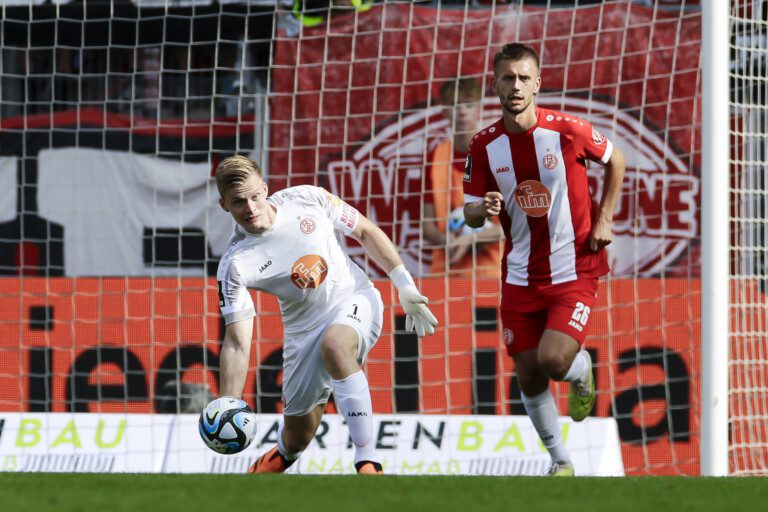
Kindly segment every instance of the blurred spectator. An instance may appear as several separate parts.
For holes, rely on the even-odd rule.
[[[156,412],[172,414],[179,413],[200,413],[205,406],[214,398],[208,387],[202,384],[190,383],[174,380],[168,382],[159,390],[155,400],[155,406]]]
[[[464,222],[463,212],[464,200],[462,184],[465,164],[471,139],[481,128],[483,88],[475,78],[461,77],[444,82],[440,92],[444,115],[448,120],[453,136],[439,144],[429,155],[426,176],[427,183],[423,219],[423,235],[427,246],[432,248],[432,261],[429,274],[447,274],[452,277],[487,277],[500,278],[501,273],[500,258],[500,242],[502,233],[497,219],[476,230],[467,227]]]
[[[320,25],[325,22],[326,16],[348,12],[353,9],[358,12],[363,12],[369,10],[373,4],[373,0],[294,0],[293,5],[293,13],[297,20],[305,27],[312,27]]]

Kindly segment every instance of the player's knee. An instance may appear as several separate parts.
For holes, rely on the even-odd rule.
[[[539,363],[541,367],[550,379],[561,382],[567,373],[571,363],[571,361],[567,361],[567,357],[562,354],[548,354],[539,356]]]
[[[329,338],[324,338],[321,343],[321,356],[326,365],[330,362],[332,366],[338,366],[340,362],[346,361],[347,359],[354,358],[354,354],[348,344],[337,338],[331,337]]]

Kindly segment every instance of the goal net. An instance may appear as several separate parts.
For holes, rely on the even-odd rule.
[[[596,418],[615,418],[626,474],[699,474],[700,317],[701,13],[699,2],[462,1],[408,2],[306,2],[303,9],[288,1],[148,1],[42,5],[26,0],[0,0],[0,339],[0,415],[48,413],[148,414],[147,428],[172,429],[163,413],[194,412],[218,392],[219,352],[224,327],[218,311],[215,269],[233,224],[220,207],[212,173],[220,159],[235,153],[248,155],[264,169],[272,190],[303,184],[323,186],[375,221],[394,241],[441,322],[437,334],[420,340],[404,332],[404,317],[390,283],[355,243],[348,240],[348,251],[380,288],[386,308],[384,332],[365,364],[376,413],[460,416],[525,414],[497,314],[500,284],[483,255],[493,243],[471,245],[466,255],[476,272],[435,271],[436,248],[453,255],[454,247],[431,239],[424,227],[431,219],[448,239],[452,221],[437,214],[438,195],[450,198],[456,185],[435,186],[426,165],[457,127],[442,104],[441,89],[451,79],[468,76],[481,85],[482,127],[500,117],[499,103],[490,88],[492,55],[507,41],[531,44],[542,56],[542,91],[536,103],[589,121],[627,155],[627,171],[614,221],[614,242],[608,247],[611,273],[601,284],[586,346],[595,360]],[[765,2],[744,0],[733,5],[733,220],[734,318],[731,375],[732,434],[731,471],[741,473],[766,472],[765,305]],[[276,300],[254,292],[257,316],[245,398],[259,414],[281,413],[282,326]],[[35,422],[10,436],[0,418],[0,442],[53,454],[77,444],[66,422],[50,433],[48,447],[33,446]],[[602,168],[591,167],[588,178],[596,198],[601,192]],[[567,386],[552,385],[562,413],[566,411]],[[398,436],[380,426],[383,447]],[[505,436],[499,457],[514,444]],[[169,448],[142,446],[145,453]]]
[[[767,232],[765,222],[768,203],[766,176],[768,157],[766,149],[768,84],[766,80],[768,69],[768,2],[744,0],[732,3],[730,13],[731,68],[730,73],[731,98],[731,238],[731,332],[729,378],[730,382],[729,447],[730,472],[736,474],[765,474],[768,469],[768,391],[766,384],[768,369],[766,354],[768,347],[768,305],[765,298],[767,282],[766,252]]]

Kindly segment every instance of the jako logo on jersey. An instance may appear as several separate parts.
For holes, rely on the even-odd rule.
[[[327,278],[328,266],[325,260],[320,255],[310,254],[301,257],[293,264],[291,274],[291,280],[295,286],[301,289],[316,288]]]
[[[514,195],[516,204],[529,216],[534,217],[541,217],[547,214],[551,205],[551,194],[544,184],[535,180],[527,180],[517,185]]]
[[[551,170],[555,169],[558,165],[558,161],[557,156],[551,153],[547,153],[543,158],[542,162],[545,168]]]
[[[366,413],[368,412],[362,411],[358,412],[348,412],[347,416],[350,417],[361,417],[369,415]]]
[[[299,223],[301,231],[305,234],[310,234],[315,231],[316,226],[315,222],[310,218],[302,218]]]
[[[269,260],[264,265],[260,266],[259,271],[261,274],[265,270],[270,266],[271,266],[272,262],[273,261]]]
[[[495,172],[498,174],[499,173],[503,173],[508,172],[510,171],[510,167],[506,166],[505,167],[501,167],[497,168]]]

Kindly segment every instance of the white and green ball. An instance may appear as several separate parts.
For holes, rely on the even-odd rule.
[[[256,419],[253,411],[246,402],[236,397],[221,397],[210,402],[201,412],[198,423],[200,436],[209,448],[221,454],[234,454],[240,452],[249,446],[256,434]]]

